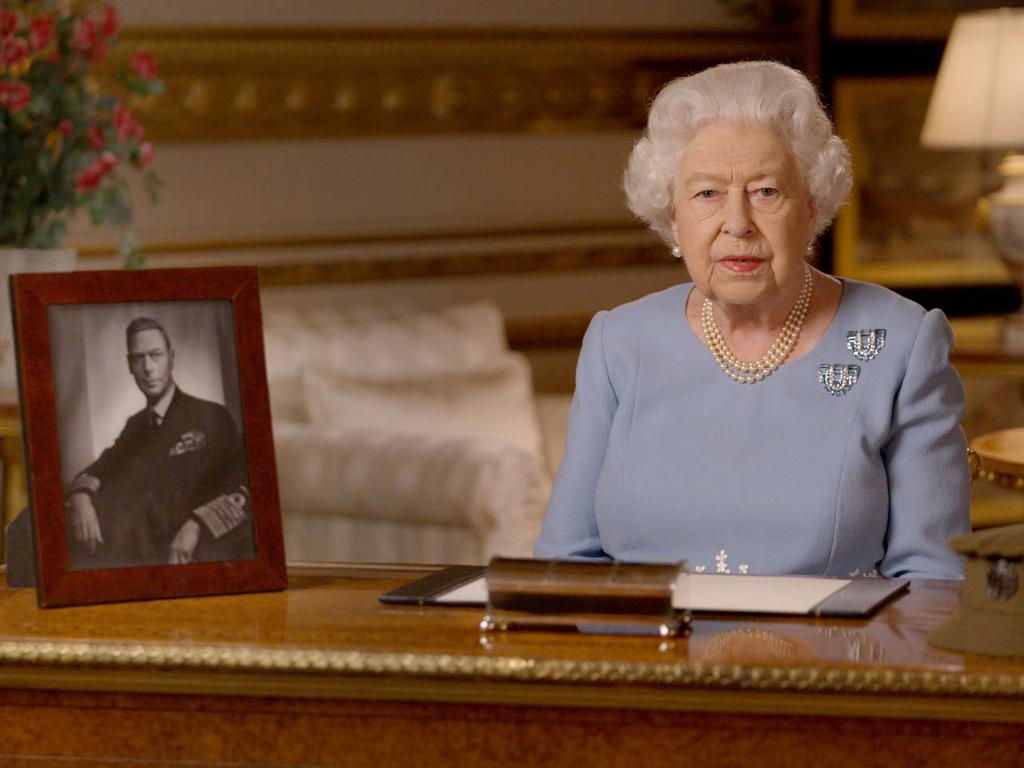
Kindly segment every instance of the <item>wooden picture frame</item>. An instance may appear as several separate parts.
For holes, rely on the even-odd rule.
[[[948,36],[957,15],[966,12],[996,8],[1009,4],[1003,0],[832,0],[830,8],[832,36],[838,39],[869,40],[879,41],[890,40],[942,41]]]
[[[284,589],[287,584],[263,346],[258,277],[255,268],[221,268],[21,274],[11,277],[22,416],[35,544],[37,599],[43,607]]]
[[[894,77],[886,78],[838,78],[834,86],[837,133],[850,145],[855,181],[846,205],[841,209],[835,225],[834,270],[837,274],[899,288],[926,288],[1011,284],[1010,274],[998,256],[990,236],[975,225],[977,202],[983,192],[985,159],[981,152],[937,150],[922,147],[919,137],[934,79],[926,77]]]

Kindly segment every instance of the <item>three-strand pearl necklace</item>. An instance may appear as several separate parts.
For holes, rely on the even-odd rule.
[[[805,264],[804,281],[800,294],[787,316],[781,330],[766,353],[759,360],[747,362],[738,360],[729,349],[714,317],[712,303],[709,298],[704,299],[701,314],[701,325],[708,346],[716,362],[728,377],[742,384],[752,384],[763,380],[773,373],[786,359],[792,351],[799,337],[811,299],[813,284],[812,270]]]

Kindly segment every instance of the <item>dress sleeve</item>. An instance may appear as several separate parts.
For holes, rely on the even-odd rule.
[[[67,491],[68,496],[77,492],[83,492],[92,496],[98,493],[123,464],[127,455],[131,453],[138,431],[139,417],[137,413],[129,419],[112,446],[107,447],[95,461],[76,475],[73,479]]]
[[[214,411],[211,428],[217,437],[218,449],[212,453],[214,457],[206,468],[211,480],[204,486],[198,499],[202,503],[190,513],[214,539],[219,539],[242,524],[251,514],[251,496],[248,485],[244,447],[230,414],[223,407],[217,407]]]
[[[889,485],[889,514],[885,553],[879,569],[883,576],[918,578],[963,578],[963,564],[948,544],[949,539],[969,531],[969,477],[965,438],[960,426],[964,405],[963,387],[949,360],[953,337],[948,321],[939,310],[931,310],[924,315],[911,351],[905,376],[895,400],[891,432],[882,452]]]
[[[607,555],[602,549],[595,511],[596,487],[604,460],[612,421],[618,401],[608,374],[604,345],[604,324],[608,313],[601,311],[594,317],[584,337],[576,372],[576,389],[570,410],[565,453],[554,483],[542,530],[534,546],[534,555],[539,558],[608,559]]]

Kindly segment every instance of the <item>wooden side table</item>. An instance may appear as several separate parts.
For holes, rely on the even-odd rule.
[[[955,337],[951,360],[962,377],[988,377],[1024,381],[1024,345],[1018,347],[1007,343],[1004,332],[1006,321],[1003,316],[955,318],[951,322]]]
[[[981,467],[972,491],[971,520],[973,529],[1024,521],[1024,475],[999,470],[996,466],[1008,468],[995,457],[1010,449],[1005,438],[990,438],[1005,430],[1024,424],[1024,347],[1009,343],[1005,333],[1006,319],[1000,316],[956,318],[951,321],[955,338],[951,360],[963,380],[967,396],[967,405],[963,425],[972,446],[981,441],[977,458],[981,461]],[[1024,468],[1024,451],[1020,451],[1022,462]]]
[[[28,501],[19,406],[15,403],[0,402],[0,463],[3,475],[3,496],[2,527],[0,527],[0,563],[5,559],[6,549],[6,524],[23,509],[27,506]]]

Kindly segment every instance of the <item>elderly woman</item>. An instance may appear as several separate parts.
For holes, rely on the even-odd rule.
[[[807,264],[815,239],[829,224],[852,186],[848,150],[835,134],[812,85],[801,73],[773,62],[742,62],[715,67],[666,85],[652,105],[646,135],[635,145],[624,179],[630,207],[668,243],[693,280],[594,316],[583,342],[564,458],[534,554],[546,558],[611,558],[629,561],[688,561],[697,573],[865,575],[960,579],[962,566],[946,540],[968,530],[968,475],[965,441],[960,427],[963,388],[948,360],[952,335],[946,318],[876,285],[830,277]]]

